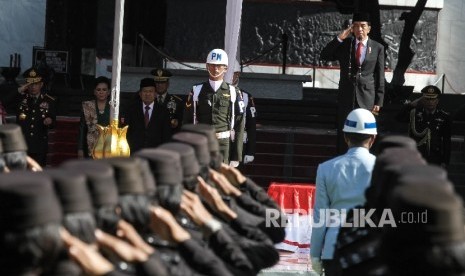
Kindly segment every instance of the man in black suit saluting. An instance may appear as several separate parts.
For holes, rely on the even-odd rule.
[[[340,67],[340,74],[338,98],[338,152],[345,152],[345,144],[343,139],[342,130],[345,119],[350,111],[356,108],[365,108],[377,116],[383,104],[384,94],[384,46],[368,37],[371,29],[369,14],[361,13],[355,13],[353,17],[353,23],[325,46],[321,53],[321,58],[330,61],[339,61]]]

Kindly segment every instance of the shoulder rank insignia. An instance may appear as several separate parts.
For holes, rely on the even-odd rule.
[[[56,101],[54,100],[56,99],[48,94],[45,94],[44,96],[52,100],[52,101]]]

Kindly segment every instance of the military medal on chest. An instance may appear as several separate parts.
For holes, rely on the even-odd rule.
[[[167,107],[170,112],[171,113],[175,113],[176,111],[176,103],[174,99],[175,98],[170,98],[169,102],[167,103]]]

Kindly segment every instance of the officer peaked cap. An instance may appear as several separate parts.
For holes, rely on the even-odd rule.
[[[27,80],[25,81],[30,84],[42,82],[43,78],[43,76],[39,69],[33,67],[28,69],[23,73],[23,77]]]
[[[441,93],[440,89],[438,87],[431,85],[429,85],[425,87],[421,90],[421,92],[425,98],[429,98],[431,99],[438,98],[438,97]]]
[[[172,74],[169,70],[165,69],[158,68],[151,70],[151,73],[154,77],[154,81],[157,82],[167,82],[172,75]]]

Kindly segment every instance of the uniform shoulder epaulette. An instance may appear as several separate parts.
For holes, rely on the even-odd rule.
[[[441,109],[439,110],[442,115],[449,116],[450,114],[450,113],[444,110]]]
[[[44,93],[44,96],[54,101],[57,100],[55,98],[46,93],[45,95]]]
[[[171,96],[180,101],[182,101],[182,97],[181,99],[180,97],[176,95],[173,95]]]

